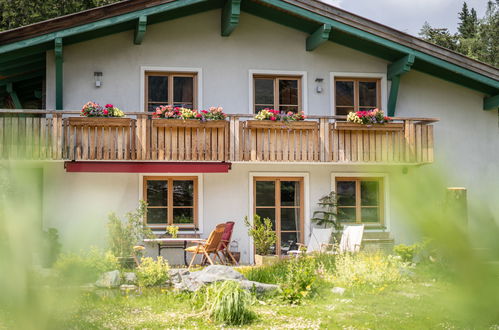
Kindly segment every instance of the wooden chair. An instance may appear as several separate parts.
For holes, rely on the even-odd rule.
[[[198,254],[203,254],[203,263],[206,259],[212,266],[214,263],[210,257],[210,254],[215,254],[214,261],[217,256],[222,263],[223,263],[221,256],[218,253],[221,242],[222,236],[224,232],[225,228],[225,224],[219,224],[210,234],[207,240],[199,241],[196,246],[189,247],[185,249],[186,252],[193,253],[193,256],[191,260],[189,266],[189,270],[194,262],[195,258]]]
[[[229,246],[230,248],[231,237],[232,235],[235,222],[231,221],[225,223],[225,229],[221,239],[221,243],[219,246],[218,251],[220,251],[223,255],[226,262],[227,264],[229,260],[230,259],[233,264],[238,265],[238,264],[232,253],[230,251]]]

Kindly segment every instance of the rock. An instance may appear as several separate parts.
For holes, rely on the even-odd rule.
[[[130,284],[123,284],[120,286],[120,290],[125,291],[133,291],[137,290],[138,287],[136,285]]]
[[[96,281],[95,286],[102,288],[114,288],[119,286],[121,281],[120,277],[120,273],[118,269],[113,271],[107,272],[102,274],[98,280]]]
[[[232,268],[227,266],[219,265],[211,265],[198,272],[191,273],[188,277],[191,279],[207,284],[219,281],[232,280],[241,281],[246,279],[243,275]]]
[[[191,277],[187,276],[182,278],[182,281],[178,282],[173,282],[174,289],[176,290],[183,291],[189,291],[193,292],[197,291],[203,287],[205,283],[189,278]]]
[[[178,283],[182,282],[183,277],[185,277],[189,275],[190,273],[187,269],[183,268],[179,269],[173,269],[169,270],[169,274],[170,280],[172,283]]]
[[[126,272],[128,273],[124,273],[124,282],[127,284],[136,284],[137,282],[137,275],[133,272]]]
[[[240,284],[243,289],[250,290],[255,290],[255,292],[261,294],[261,293],[265,293],[271,291],[277,290],[280,286],[272,284],[268,284],[252,281],[247,280],[243,280],[239,282],[241,283]]]
[[[345,291],[345,288],[338,287],[334,287],[332,290],[332,293],[340,295],[343,295]]]

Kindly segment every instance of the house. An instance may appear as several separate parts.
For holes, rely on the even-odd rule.
[[[318,199],[333,190],[342,195],[343,223],[365,223],[367,238],[397,242],[413,242],[418,236],[406,226],[403,212],[395,210],[393,185],[413,174],[437,168],[445,170],[447,186],[466,186],[469,198],[498,213],[499,151],[499,70],[456,53],[315,0],[129,0],[0,33],[0,96],[6,108],[35,108],[44,110],[0,110],[0,156],[5,162],[25,159],[12,164],[30,173],[34,187],[41,192],[38,204],[42,226],[58,228],[65,246],[105,245],[107,213],[132,211],[142,198],[149,203],[146,224],[161,234],[167,224],[178,224],[186,232],[196,231],[205,238],[218,222],[236,220],[234,239],[243,261],[252,262],[254,248],[241,219],[254,214],[272,218],[279,236],[275,252],[283,254],[293,241],[307,241]],[[226,122],[152,120],[150,112],[160,105],[172,105],[200,109],[220,105],[229,116]],[[349,111],[378,108],[395,118],[393,124],[372,128],[348,125],[344,117]],[[126,119],[75,119],[86,102],[111,103],[127,113]],[[256,112],[266,108],[305,112],[307,120],[283,125],[251,119]],[[31,141],[20,148],[16,142]]]

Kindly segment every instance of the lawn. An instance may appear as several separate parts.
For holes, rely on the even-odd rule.
[[[342,295],[331,293],[332,285],[322,284],[317,293],[308,299],[304,299],[300,305],[289,305],[274,299],[256,300],[253,308],[258,318],[252,323],[242,328],[262,329],[293,328],[314,329],[318,328],[337,329],[426,329],[430,328],[445,329],[474,327],[463,315],[446,303],[449,293],[455,289],[449,281],[442,279],[436,279],[426,272],[419,271],[410,281],[371,289],[366,287],[348,290]],[[223,326],[211,322],[206,314],[193,307],[191,294],[177,293],[162,289],[148,289],[139,294],[125,294],[108,290],[87,292],[80,295],[74,308],[61,310],[51,322],[57,328],[80,329],[132,329],[189,328],[215,329]]]

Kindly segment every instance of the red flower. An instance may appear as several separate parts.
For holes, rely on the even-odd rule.
[[[108,110],[106,109],[104,109],[103,112],[106,116],[108,114]]]
[[[106,104],[105,107],[108,108],[112,108],[115,107],[111,104]]]
[[[272,121],[276,121],[277,118],[275,116],[271,116],[270,119]]]

